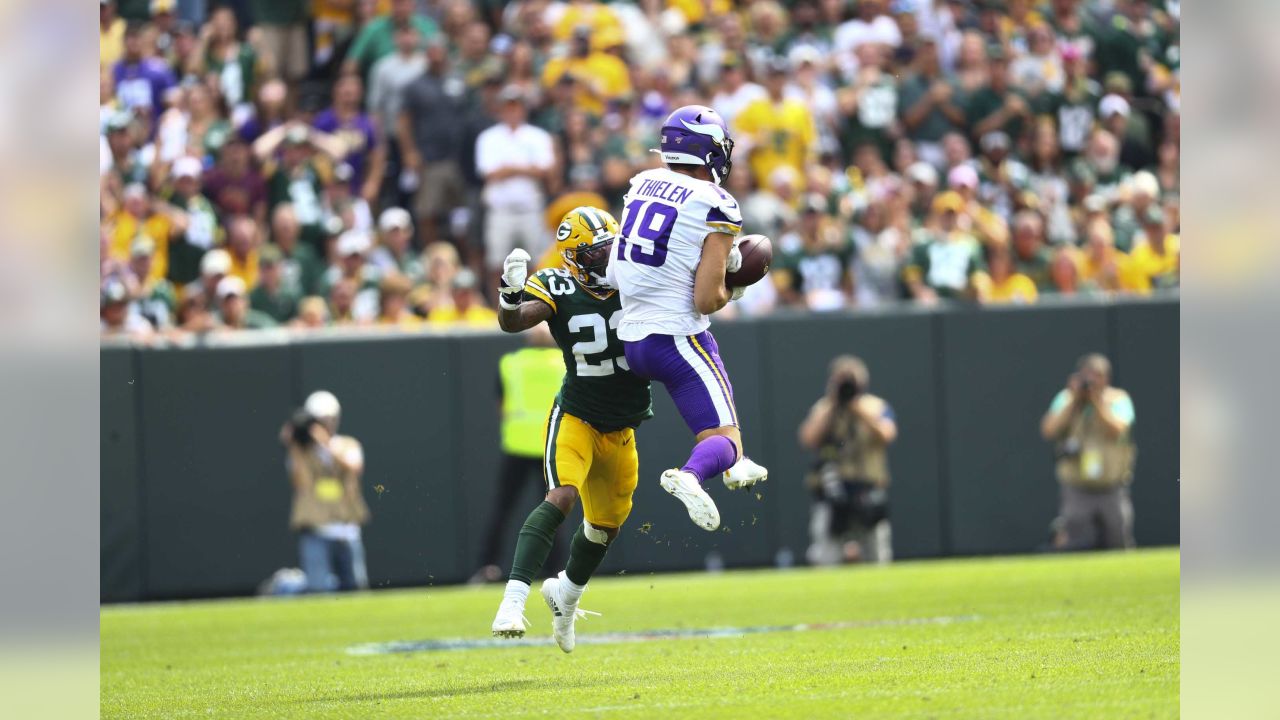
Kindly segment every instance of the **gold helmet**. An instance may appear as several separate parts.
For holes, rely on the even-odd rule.
[[[596,288],[605,285],[605,274],[613,242],[619,235],[619,224],[610,213],[593,207],[583,206],[572,210],[565,215],[557,229],[556,236],[557,251],[563,258],[568,269],[580,283],[587,287]]]

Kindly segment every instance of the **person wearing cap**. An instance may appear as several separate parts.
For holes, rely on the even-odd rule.
[[[1141,216],[1142,231],[1130,254],[1131,263],[1148,279],[1149,285],[1156,288],[1177,287],[1180,283],[1180,237],[1176,234],[1169,232],[1165,214],[1159,205],[1152,204]]]
[[[969,94],[965,103],[965,115],[973,139],[979,139],[988,133],[999,130],[1004,132],[1010,137],[1021,137],[1025,124],[1033,118],[1031,106],[1020,90],[1011,84],[1009,65],[1003,47],[993,44],[988,50],[988,80],[975,91]]]
[[[932,202],[938,190],[939,178],[937,169],[932,165],[923,161],[917,161],[907,168],[905,175],[911,185],[912,193],[909,211],[915,224],[922,224],[932,210]]]
[[[451,70],[449,56],[442,40],[427,43],[428,69],[404,88],[402,108],[396,126],[398,146],[403,166],[398,189],[412,197],[420,245],[425,246],[441,238],[451,212],[467,203],[465,182],[461,161],[465,151],[463,147],[465,127],[459,120],[466,115],[468,102],[465,85]]]
[[[376,62],[395,52],[395,29],[407,25],[413,25],[422,39],[428,42],[437,39],[440,34],[440,29],[436,22],[429,16],[416,12],[415,0],[390,0],[391,10],[389,14],[376,17],[368,21],[360,30],[342,62],[341,74],[357,74],[363,79],[368,79],[370,70]]]
[[[979,190],[978,195],[983,205],[1002,217],[1009,217],[1014,211],[1015,199],[1019,193],[1027,189],[1029,174],[1027,167],[1012,152],[1010,137],[1000,129],[985,134],[979,141],[980,154],[976,163]]]
[[[301,295],[300,288],[286,276],[284,257],[280,249],[273,245],[266,245],[260,250],[258,258],[259,272],[258,285],[248,294],[249,305],[252,310],[265,314],[277,323],[286,324],[296,316]]]
[[[331,173],[323,175],[322,211],[325,227],[330,235],[339,233],[344,229],[352,229],[371,234],[375,229],[373,212],[368,201],[359,195],[353,195],[351,188],[355,172],[349,163],[342,162],[334,166]]]
[[[507,86],[499,95],[498,123],[480,133],[476,141],[476,169],[484,181],[482,200],[485,210],[484,224],[485,270],[491,281],[488,285],[496,287],[504,258],[514,249],[522,248],[536,258],[547,244],[548,236],[543,230],[543,215],[546,205],[546,187],[556,163],[553,141],[549,133],[527,122],[526,98],[519,86]]]
[[[280,162],[267,181],[268,211],[272,213],[277,205],[286,202],[291,204],[301,229],[303,241],[311,245],[320,254],[325,234],[323,200],[324,179],[313,157],[313,148],[318,148],[334,161],[345,152],[345,143],[317,129],[298,123],[286,123],[262,135],[254,144],[254,153],[263,163],[274,154],[277,147],[281,148]]]
[[[1144,224],[1144,218],[1152,207],[1157,207],[1161,189],[1158,179],[1153,173],[1145,170],[1133,174],[1120,183],[1116,195],[1118,203],[1110,217],[1115,237],[1115,246],[1126,253],[1132,250]]]
[[[163,107],[163,99],[168,89],[176,84],[173,74],[162,60],[145,55],[144,25],[134,22],[127,26],[123,36],[124,55],[112,68],[117,97],[125,107],[152,123],[157,119]]]
[[[414,283],[421,282],[425,276],[425,270],[420,258],[412,251],[411,244],[414,229],[411,216],[404,208],[392,207],[383,211],[378,220],[378,243],[369,255],[368,262],[383,275],[394,272],[404,276]]]
[[[720,78],[710,104],[719,113],[726,123],[732,125],[741,111],[753,102],[768,97],[765,89],[760,85],[747,79],[746,60],[738,54],[730,52],[725,54],[720,64]]]
[[[363,95],[363,85],[358,76],[348,75],[338,79],[332,87],[332,105],[316,115],[311,123],[313,127],[341,139],[345,146],[345,152],[340,159],[351,167],[353,174],[348,181],[351,192],[371,203],[376,199],[385,167],[385,147],[378,142],[373,122],[370,117],[361,110]]]
[[[451,286],[451,303],[434,306],[427,317],[427,323],[437,326],[462,326],[480,329],[492,329],[498,326],[496,312],[484,304],[483,296],[478,292],[476,275],[469,269],[463,268],[454,276]]]
[[[763,185],[769,178],[774,169],[781,166],[793,168],[803,177],[804,166],[813,160],[817,153],[817,129],[811,110],[800,101],[786,98],[785,91],[790,66],[785,57],[775,56],[768,61],[764,84],[766,96],[748,104],[737,117],[735,126],[739,157],[746,155],[751,172],[757,183]]]
[[[342,410],[339,401],[330,391],[318,390],[311,393],[303,404],[281,428],[279,438],[286,451],[286,469],[293,488],[293,496],[289,526],[298,536],[300,564],[307,577],[307,592],[349,591],[368,588],[368,581],[361,527],[369,522],[371,514],[363,496],[361,482],[365,464],[362,443],[353,437],[338,433]]]
[[[949,133],[964,128],[967,122],[964,111],[957,99],[960,94],[952,81],[943,75],[937,43],[932,37],[926,35],[916,52],[910,71],[900,81],[898,105],[906,134],[918,143],[919,158],[938,167],[943,164],[942,140]]]
[[[172,327],[177,306],[177,299],[174,285],[161,275],[155,274],[153,270],[157,243],[146,235],[139,235],[132,244],[127,268],[131,275],[131,283],[138,311],[155,329],[163,331]]]
[[[202,296],[207,307],[213,305],[216,299],[216,290],[219,282],[228,275],[231,269],[231,257],[224,248],[215,248],[205,253],[200,262],[200,274],[197,280],[183,287],[183,298],[193,294]]]
[[[853,251],[848,234],[842,231],[837,222],[828,216],[829,209],[826,200],[821,195],[809,194],[802,199],[800,218],[794,231],[782,235],[778,242],[779,253],[771,272],[778,289],[779,303],[819,311],[835,310],[846,306],[851,298],[852,286],[851,268]]]
[[[346,307],[345,303],[338,303],[346,312],[340,313],[335,310],[334,319],[350,319],[363,322],[376,318],[378,283],[381,277],[378,269],[368,264],[366,260],[372,247],[372,240],[368,233],[357,230],[347,230],[337,237],[333,249],[334,264],[326,269],[319,282],[319,289],[322,294],[331,295],[338,284],[350,283],[353,289],[350,307]]]
[[[309,63],[306,27],[309,17],[309,0],[251,0],[250,5],[254,21],[254,26],[260,34],[263,45],[274,63],[277,73],[290,83],[302,80],[309,70]]]
[[[128,288],[120,278],[110,277],[103,284],[100,290],[100,332],[103,337],[120,336],[136,339],[147,339],[154,333],[150,323],[132,308]]]
[[[1008,232],[1006,224],[1002,217],[981,201],[979,197],[980,177],[973,164],[965,163],[954,166],[948,173],[947,181],[950,191],[958,195],[964,203],[965,213],[971,225],[971,230],[982,243],[1002,243],[1007,241]]]
[[[1134,113],[1129,101],[1125,96],[1113,93],[1104,96],[1099,102],[1098,111],[1102,126],[1120,140],[1121,148],[1120,153],[1121,163],[1132,168],[1146,167],[1154,164],[1155,158],[1152,146],[1150,129],[1141,113]]]
[[[933,302],[940,298],[959,298],[972,296],[974,275],[983,269],[980,244],[964,226],[968,220],[965,201],[956,191],[947,191],[936,196],[933,205],[933,214],[929,225],[923,229],[902,272],[903,281],[911,297],[920,302]]]
[[[276,322],[269,316],[250,307],[245,284],[239,277],[228,275],[218,282],[215,292],[218,321],[222,329],[231,330],[262,329],[276,326]]]
[[[168,277],[179,285],[194,280],[198,273],[200,260],[206,251],[220,243],[224,233],[216,209],[202,190],[203,165],[198,158],[183,155],[173,162],[170,172],[172,187],[167,199],[170,214],[175,218],[175,233],[168,249]]]
[[[377,324],[404,329],[418,328],[424,321],[409,309],[408,297],[413,288],[413,282],[408,278],[396,272],[391,272],[383,276],[379,284],[378,310]]]
[[[127,262],[131,256],[133,242],[142,234],[154,240],[156,248],[151,271],[152,278],[166,277],[169,265],[169,244],[176,230],[171,217],[153,202],[144,184],[135,183],[126,186],[122,193],[122,201],[119,208],[107,216],[103,223],[109,229],[110,235],[109,253],[111,258],[121,262]]]
[[[576,91],[574,105],[596,117],[602,116],[608,103],[623,99],[632,93],[630,72],[625,62],[613,54],[605,52],[597,45],[593,46],[594,35],[590,26],[580,25],[574,28],[569,43],[569,55],[550,59],[543,69],[542,80],[544,88],[551,89],[566,75],[573,78]]]

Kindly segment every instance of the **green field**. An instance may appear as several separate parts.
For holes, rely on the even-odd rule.
[[[380,652],[369,644],[486,637],[501,587],[385,591],[336,597],[179,603],[105,608],[101,614],[101,709],[103,718],[260,717],[280,718],[597,717],[681,717],[1177,718],[1179,670],[1179,555],[1174,549],[1130,553],[902,563],[891,567],[606,577],[593,580],[581,606],[604,614],[578,623],[580,646],[571,656],[546,646]],[[533,625],[530,637],[549,641],[549,614],[534,588],[527,614]],[[721,637],[645,637],[641,631],[740,628]],[[610,643],[587,644],[591,635],[629,634]]]

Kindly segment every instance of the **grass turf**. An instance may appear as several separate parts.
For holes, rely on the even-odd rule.
[[[858,626],[841,629],[581,646],[569,656],[552,647],[519,647],[350,656],[347,648],[366,643],[486,636],[502,588],[443,588],[310,598],[201,602],[108,607],[101,611],[101,709],[103,718],[260,717],[285,718],[609,716],[790,717],[1166,718],[1178,716],[1179,646],[1179,556],[1175,549],[1110,554],[912,562],[886,567],[596,578],[581,605],[604,614],[578,623],[579,635],[654,629],[769,626],[857,621]],[[535,586],[527,612],[534,636],[549,636],[549,616]],[[950,623],[909,623],[930,618],[956,618]]]

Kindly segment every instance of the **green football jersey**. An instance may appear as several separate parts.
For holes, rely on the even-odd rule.
[[[557,401],[564,411],[585,421],[602,432],[610,432],[638,425],[653,414],[650,383],[629,372],[622,343],[615,331],[621,318],[619,294],[615,291],[602,298],[590,293],[564,268],[543,269],[531,277],[525,285],[525,301],[542,301],[553,307],[553,314],[547,321],[554,339],[562,352],[566,370]]]

